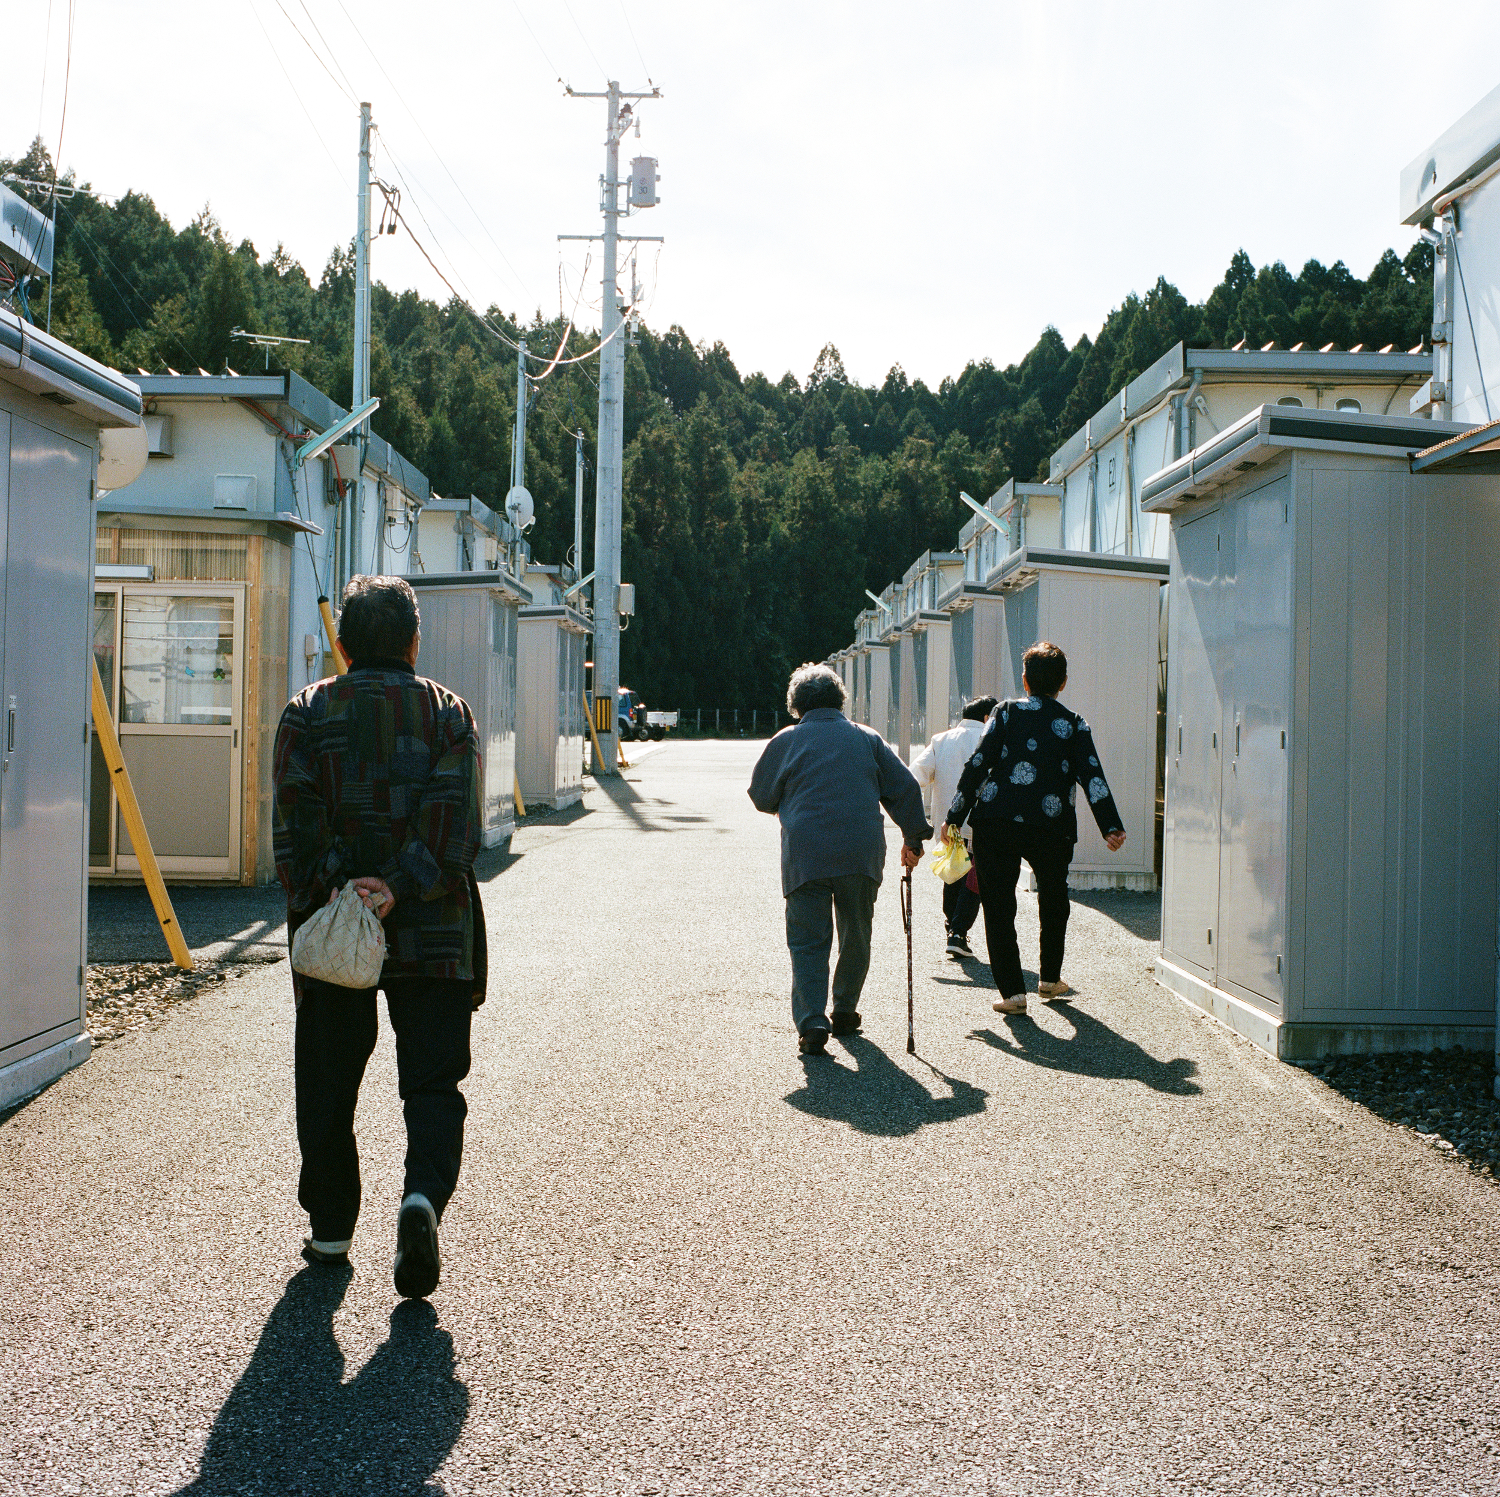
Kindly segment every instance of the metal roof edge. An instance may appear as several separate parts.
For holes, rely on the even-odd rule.
[[[410,574],[404,579],[415,588],[427,587],[456,589],[467,587],[509,592],[523,604],[530,604],[534,601],[532,591],[510,573],[498,570],[480,570],[467,572]]]
[[[1400,174],[1398,211],[1404,224],[1413,225],[1431,220],[1432,203],[1500,159],[1500,86],[1490,91],[1402,169]]]
[[[1304,376],[1313,381],[1325,375],[1346,376],[1338,382],[1349,383],[1351,377],[1383,382],[1393,379],[1420,379],[1431,375],[1432,357],[1430,351],[1422,353],[1394,352],[1385,355],[1377,352],[1320,351],[1192,349],[1187,354],[1187,372],[1257,374],[1281,377]]]
[[[1412,473],[1432,471],[1447,472],[1500,472],[1500,419],[1474,427],[1425,449],[1411,458]]]
[[[991,570],[985,584],[991,591],[1014,573],[1049,571],[1091,572],[1153,577],[1165,579],[1169,572],[1169,564],[1166,559],[1046,548],[1021,547]]]
[[[287,393],[286,376],[224,374],[218,375],[153,374],[136,376],[136,382],[144,395],[150,398],[206,399],[276,399],[286,401]]]
[[[87,356],[64,341],[41,330],[9,310],[0,307],[0,369],[10,381],[35,394],[54,394],[67,404],[83,407],[100,426],[140,426],[144,402],[139,385],[133,380]]]
[[[1262,405],[1216,436],[1142,482],[1140,505],[1144,512],[1167,511],[1201,495],[1199,491],[1217,488],[1232,473],[1246,470],[1264,459],[1250,457],[1253,451],[1297,446],[1353,453],[1404,455],[1433,446],[1469,429],[1461,424],[1401,416],[1373,416],[1356,413]]]

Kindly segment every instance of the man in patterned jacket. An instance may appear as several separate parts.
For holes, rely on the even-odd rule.
[[[293,975],[297,1000],[295,1068],[297,1130],[302,1159],[298,1199],[311,1218],[303,1255],[317,1262],[345,1263],[360,1204],[360,1179],[353,1121],[360,1082],[377,1035],[377,990],[384,989],[396,1041],[397,1069],[408,1139],[394,1275],[401,1296],[427,1297],[440,1279],[437,1225],[458,1180],[467,1107],[458,1085],[470,1068],[470,1017],[484,996],[486,961],[484,922],[473,868],[481,830],[479,741],[473,716],[462,698],[415,673],[421,629],[416,594],[400,577],[358,577],[343,592],[338,643],[350,671],[307,687],[283,711],[274,749],[274,845],[278,874],[288,894],[290,934],[350,880],[386,928],[387,956],[378,987],[359,991]]]
[[[1024,698],[1000,702],[990,717],[979,747],[962,773],[946,822],[955,827],[970,821],[991,969],[1001,998],[992,1005],[998,1013],[1025,1012],[1026,992],[1015,931],[1016,887],[1023,858],[1036,876],[1040,924],[1039,995],[1050,1001],[1065,999],[1071,992],[1061,978],[1069,904],[1067,875],[1078,833],[1073,794],[1082,785],[1099,829],[1112,852],[1127,839],[1087,723],[1055,700],[1067,681],[1067,658],[1058,646],[1044,641],[1028,647],[1023,658]]]

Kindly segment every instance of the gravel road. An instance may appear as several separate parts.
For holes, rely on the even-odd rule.
[[[1075,906],[1067,971],[1079,1002],[1002,1019],[978,968],[944,958],[937,881],[917,874],[917,1057],[905,1055],[905,959],[892,856],[878,915],[864,1036],[801,1060],[790,1028],[774,820],[755,815],[743,792],[758,744],[667,742],[567,821],[527,826],[486,868],[491,947],[500,969],[477,1023],[465,1175],[443,1226],[444,1282],[429,1305],[397,1303],[389,1272],[402,1143],[389,1032],[372,1060],[358,1118],[367,1198],[348,1273],[302,1266],[291,1105],[292,1012],[285,964],[253,966],[108,1047],[0,1125],[0,1493],[426,1493],[777,1494],[1493,1493],[1500,1489],[1500,1187],[1311,1076],[1276,1064],[1153,985],[1150,900],[1089,896]],[[1023,958],[1035,960],[1034,898],[1022,894]]]

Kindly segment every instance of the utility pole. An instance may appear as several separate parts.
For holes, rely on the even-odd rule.
[[[575,579],[582,576],[582,547],[584,468],[584,431],[580,428],[575,433],[575,503],[573,561]]]
[[[366,101],[360,105],[357,230],[355,249],[355,280],[352,406],[356,411],[370,399],[370,281],[371,105]],[[360,468],[346,484],[342,509],[346,520],[345,550],[346,556],[339,587],[358,574],[362,558],[361,542],[363,481],[362,472],[365,441],[360,441]]]
[[[527,406],[527,341],[523,336],[518,344],[516,403],[513,440],[511,484],[508,497],[518,489],[524,489],[525,437]],[[520,533],[518,529],[510,542],[510,567],[513,575],[521,576],[520,545]]]
[[[559,235],[560,239],[602,239],[604,248],[602,337],[596,478],[596,525],[593,586],[595,723],[601,761],[593,766],[596,776],[618,774],[618,741],[615,709],[619,684],[619,598],[622,503],[624,340],[618,282],[618,245],[620,240],[655,236],[620,236],[618,219],[629,214],[619,203],[619,141],[634,122],[632,100],[660,97],[660,91],[623,93],[617,81],[610,80],[604,93],[567,93],[574,98],[604,98],[607,102],[606,164],[601,181],[602,235]],[[631,200],[639,206],[655,205],[653,161],[649,194],[637,198],[633,178]]]

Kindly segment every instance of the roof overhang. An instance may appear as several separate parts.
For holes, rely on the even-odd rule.
[[[132,516],[144,519],[160,519],[175,522],[211,522],[215,525],[243,531],[247,528],[259,532],[258,527],[266,526],[315,535],[325,534],[322,527],[294,512],[171,507],[158,504],[140,504],[107,496],[96,505],[97,516]]]
[[[144,404],[138,384],[21,319],[18,315],[0,307],[0,379],[67,407],[75,407],[102,428],[139,427]]]
[[[1468,430],[1413,455],[1411,459],[1412,473],[1426,472],[1500,474],[1500,421],[1494,421]]]
[[[1294,448],[1407,458],[1472,429],[1462,424],[1409,417],[1377,416],[1264,405],[1147,480],[1141,486],[1141,509],[1146,512],[1170,512],[1201,497],[1241,473],[1250,471],[1283,449]]]
[[[509,573],[497,570],[484,570],[465,572],[420,574],[410,575],[405,579],[419,592],[425,590],[488,592],[501,592],[523,606],[533,603],[533,595],[530,589]]]
[[[990,592],[1003,592],[1027,585],[1045,572],[1138,577],[1146,577],[1164,581],[1169,575],[1169,564],[1165,559],[1126,556],[1045,548],[1022,547],[1012,552],[988,573],[986,586]]]
[[[1402,222],[1409,225],[1427,223],[1434,215],[1434,203],[1482,173],[1500,159],[1500,87],[1490,92],[1402,170],[1400,177],[1400,212]]]

